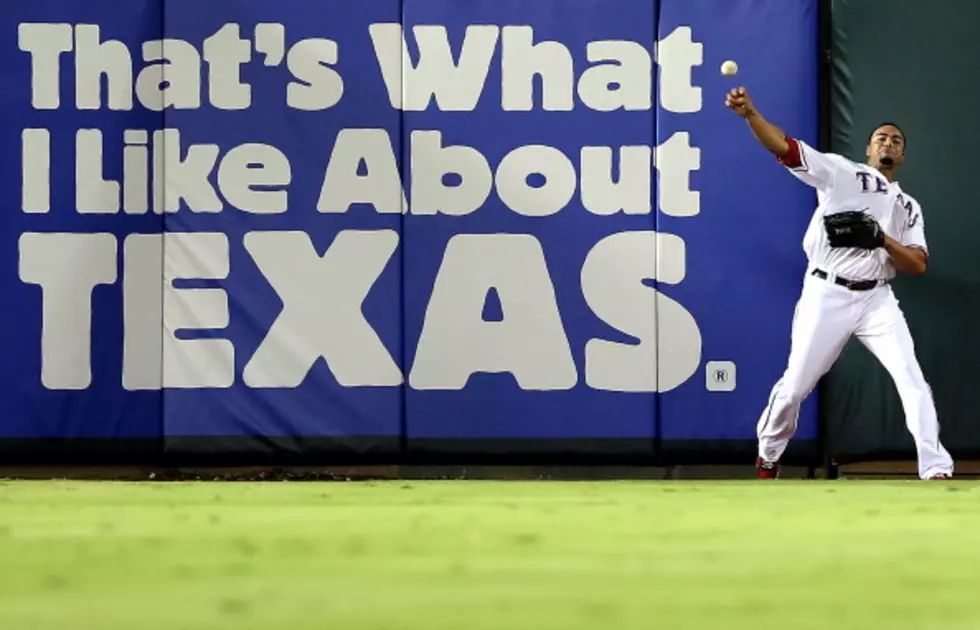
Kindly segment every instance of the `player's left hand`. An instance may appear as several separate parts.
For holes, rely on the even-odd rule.
[[[865,211],[844,211],[824,216],[823,220],[829,243],[831,247],[846,247],[873,250],[884,246],[885,234],[877,221]]]

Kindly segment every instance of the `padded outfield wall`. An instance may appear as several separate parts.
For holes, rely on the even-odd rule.
[[[0,356],[0,452],[11,459],[92,457],[148,461],[165,457],[238,462],[489,458],[606,457],[621,461],[742,461],[754,455],[755,422],[786,362],[791,320],[805,264],[800,243],[815,197],[767,154],[722,101],[735,82],[748,85],[768,117],[810,144],[819,143],[819,9],[817,0],[376,0],[365,2],[266,0],[37,0],[11,4],[0,32],[0,154],[4,210],[0,215],[0,290],[6,342]],[[818,456],[817,396],[805,403],[791,457],[812,462]],[[723,77],[718,68],[729,57],[741,65],[738,78]]]

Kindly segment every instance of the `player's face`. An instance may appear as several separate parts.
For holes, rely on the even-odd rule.
[[[874,167],[883,166],[890,169],[899,166],[904,159],[905,151],[905,140],[900,130],[890,125],[886,125],[875,130],[865,153]]]

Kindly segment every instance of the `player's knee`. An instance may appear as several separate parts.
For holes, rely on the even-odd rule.
[[[894,369],[893,372],[895,383],[901,394],[901,390],[924,391],[928,390],[928,386],[921,371],[915,364],[904,363]]]
[[[911,408],[920,408],[924,405],[931,403],[930,392],[924,387],[910,386],[899,390],[900,398],[902,399],[904,406]]]

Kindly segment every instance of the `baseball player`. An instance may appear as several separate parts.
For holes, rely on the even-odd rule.
[[[900,187],[895,172],[905,157],[906,137],[894,123],[884,123],[873,130],[866,150],[867,164],[860,164],[836,154],[821,153],[802,141],[789,136],[762,116],[746,90],[739,86],[726,95],[726,106],[745,120],[754,137],[796,177],[816,189],[818,204],[802,241],[808,264],[791,329],[791,346],[786,369],[773,388],[757,425],[758,447],[757,470],[759,478],[777,478],[779,471],[779,460],[796,429],[800,405],[835,361],[852,334],[877,357],[895,382],[917,453],[919,478],[926,479],[949,479],[953,472],[953,461],[939,439],[939,425],[931,392],[918,363],[905,317],[888,282],[899,271],[916,276],[925,274],[929,258],[920,204]]]

